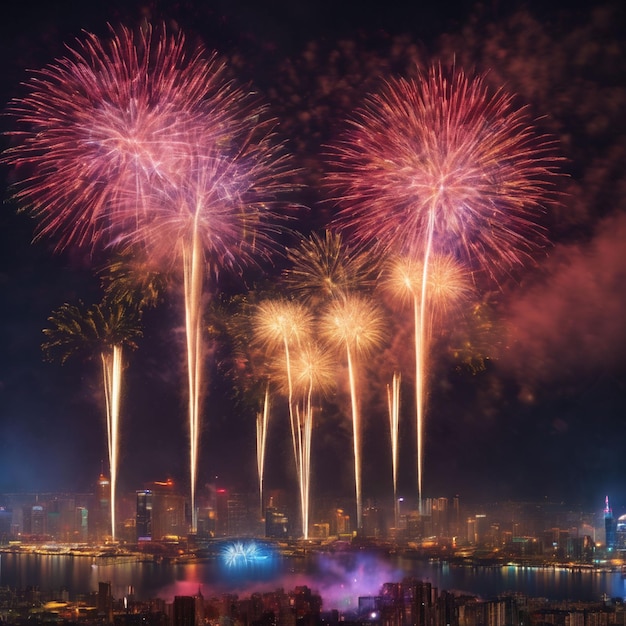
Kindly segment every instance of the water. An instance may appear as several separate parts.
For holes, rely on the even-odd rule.
[[[322,595],[325,609],[347,610],[357,606],[358,596],[377,595],[383,582],[401,581],[406,575],[429,582],[440,590],[462,592],[488,599],[504,592],[519,592],[529,596],[560,600],[568,599],[587,601],[598,600],[605,594],[611,597],[626,597],[626,582],[619,572],[581,571],[554,568],[500,567],[464,567],[361,552],[335,555],[310,555],[305,558],[275,557],[228,567],[220,558],[188,563],[126,561],[80,556],[0,553],[0,586],[23,588],[30,585],[39,587],[42,592],[69,590],[70,598],[96,591],[100,581],[111,582],[114,597],[121,598],[133,588],[138,599],[161,597],[171,601],[174,595],[194,595],[201,589],[204,597],[213,597],[225,592],[236,593],[242,598],[255,591],[291,590],[298,585],[306,585]]]

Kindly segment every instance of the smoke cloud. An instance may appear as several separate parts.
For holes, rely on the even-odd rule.
[[[626,345],[626,214],[619,214],[603,221],[597,229],[593,238],[586,244],[557,246],[546,265],[543,279],[522,292],[521,296],[509,305],[506,327],[506,347],[501,359],[501,365],[528,380],[542,380],[546,382],[565,380],[594,371],[611,371],[623,365]]]

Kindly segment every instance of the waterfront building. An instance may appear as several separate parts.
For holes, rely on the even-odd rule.
[[[37,503],[38,504],[26,505],[23,509],[23,524],[22,531],[25,536],[36,538],[44,538],[47,533],[47,521],[45,508],[43,504]]]
[[[93,528],[92,539],[97,542],[101,542],[107,537],[111,536],[111,512],[110,507],[111,487],[109,478],[101,471],[96,484],[95,503],[93,509]]]
[[[6,544],[12,536],[13,516],[12,510],[6,507],[2,506],[0,508],[0,544]]]
[[[177,493],[173,481],[169,478],[167,481],[150,483],[146,489],[137,491],[136,516],[136,532],[138,541],[159,541],[170,538],[176,538],[187,535],[187,526],[185,512],[185,497]]]
[[[265,536],[268,538],[287,538],[289,535],[289,520],[286,513],[273,507],[267,507],[265,514]]]
[[[614,517],[610,506],[609,505],[609,498],[607,494],[605,501],[604,515],[605,535],[605,543],[607,552],[613,552],[616,547],[616,540],[617,522]]]

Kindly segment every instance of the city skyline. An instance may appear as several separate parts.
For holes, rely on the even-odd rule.
[[[424,486],[425,497],[458,492],[467,501],[491,492],[494,498],[542,496],[591,503],[613,492],[616,509],[626,500],[626,466],[619,444],[624,427],[625,295],[620,287],[626,264],[622,245],[626,232],[621,190],[626,138],[610,109],[591,99],[566,114],[580,80],[598,59],[581,57],[576,67],[555,56],[551,77],[536,78],[537,59],[528,59],[529,73],[514,70],[515,55],[523,51],[524,37],[507,46],[492,33],[490,43],[506,52],[499,67],[478,42],[462,47],[456,37],[473,12],[459,3],[454,18],[432,17],[428,53],[417,52],[431,61],[456,51],[459,65],[488,70],[495,83],[516,92],[561,143],[568,178],[560,208],[551,211],[544,223],[552,245],[535,263],[478,301],[473,323],[486,329],[485,344],[465,355],[450,331],[440,344],[426,420]],[[0,267],[4,296],[0,374],[2,454],[0,492],[87,488],[104,458],[104,422],[94,364],[43,364],[39,348],[50,313],[65,302],[97,302],[100,297],[89,254],[73,249],[54,256],[54,241],[43,240],[31,245],[34,224],[5,201],[2,216],[3,261]],[[181,341],[182,315],[174,297],[167,297],[159,307],[144,314],[144,336],[129,362],[121,422],[120,489],[158,477],[185,482],[189,446],[185,427]],[[301,230],[320,232],[331,209],[314,185],[321,156],[310,151],[317,138],[314,127],[292,132],[297,110],[271,92],[268,70],[280,55],[291,55],[303,73],[292,85],[280,83],[286,94],[302,93],[318,106],[328,106],[306,81],[315,73],[301,60],[323,52],[321,43],[316,53],[288,37],[270,17],[256,29],[242,7],[232,13],[211,9],[191,32],[231,58],[244,81],[252,79],[286,128],[298,159],[306,165],[307,190],[297,199],[310,208]],[[208,384],[207,417],[203,425],[198,471],[200,484],[222,480],[253,491],[256,485],[255,412],[217,366]],[[10,68],[2,83],[3,102],[19,94],[27,71],[52,62],[79,33],[74,20],[82,19],[84,28],[102,32],[106,21],[136,21],[134,9],[117,7],[104,17],[96,13],[41,15],[25,30],[8,35],[2,53]],[[348,410],[336,399],[320,413],[312,445],[312,492],[345,495],[350,493],[352,464]],[[366,391],[363,479],[364,498],[393,498],[386,387],[391,382],[379,378]],[[564,56],[574,44],[576,33],[592,46],[601,35],[614,32],[598,4],[590,8],[591,26],[574,10],[552,17],[558,25],[550,27],[535,6],[534,24],[528,14],[495,10],[482,19],[499,23],[503,32],[525,23],[528,37],[542,27],[542,47]],[[266,485],[295,488],[286,403],[277,400],[275,416],[269,424]],[[368,15],[361,22],[337,19],[337,35],[359,37],[357,25],[369,31],[378,48],[339,53],[354,61],[353,77],[384,55],[392,36],[406,30],[418,41],[424,41],[426,28],[387,23],[383,38]],[[409,371],[403,374],[399,494],[416,493],[414,431],[409,414],[411,386]],[[604,64],[601,75],[586,79],[604,89],[608,104],[624,102],[623,69]],[[223,292],[242,293],[258,276],[227,280]],[[163,16],[189,22],[199,14],[161,7]],[[219,16],[228,27],[226,36],[199,29]],[[287,263],[279,261],[263,270],[274,281]],[[324,41],[322,15],[309,39]],[[264,55],[236,60],[239,52],[266,50]],[[218,364],[229,360],[222,343],[216,349]],[[565,32],[569,19],[577,26],[569,39]],[[382,371],[383,355],[369,366]],[[323,141],[335,130],[322,127]],[[11,130],[11,120],[3,119],[3,130]],[[25,26],[16,9],[15,25]],[[609,140],[608,126],[618,128]],[[14,175],[3,166],[6,181]],[[578,67],[581,75],[565,75]],[[575,126],[586,119],[590,128]],[[606,4],[619,13],[617,3]]]

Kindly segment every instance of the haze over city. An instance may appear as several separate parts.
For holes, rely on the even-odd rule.
[[[240,300],[280,299],[287,287],[272,290],[292,265],[284,252],[296,250],[313,232],[321,236],[342,208],[325,183],[330,155],[367,93],[379,93],[402,77],[417,80],[416,63],[425,77],[432,67],[455,68],[457,75],[482,76],[488,93],[512,94],[512,111],[524,107],[534,134],[548,138],[549,150],[536,152],[555,171],[547,192],[540,192],[523,242],[531,251],[509,267],[503,260],[519,243],[503,234],[492,251],[477,229],[463,247],[479,246],[498,269],[482,270],[456,250],[475,292],[445,313],[432,337],[423,429],[423,496],[461,496],[465,501],[548,498],[598,508],[609,492],[616,512],[626,506],[626,462],[622,450],[626,411],[625,368],[626,330],[624,176],[626,161],[624,31],[624,10],[618,2],[559,3],[548,8],[538,3],[478,6],[461,2],[419,10],[394,3],[377,8],[279,3],[265,9],[245,1],[235,5],[113,2],[92,9],[70,1],[52,7],[27,2],[11,8],[2,28],[2,107],[24,97],[31,70],[39,70],[64,56],[90,33],[104,41],[111,37],[106,22],[134,30],[144,17],[185,33],[188,43],[216,50],[239,85],[252,84],[276,121],[275,135],[292,155],[298,187],[272,190],[286,203],[290,229],[273,242],[280,252],[241,272],[220,271],[206,292],[232,317]],[[56,234],[32,242],[37,222],[22,212],[8,185],[19,181],[20,172],[2,164],[4,199],[0,220],[0,316],[0,492],[90,490],[108,459],[103,393],[98,360],[76,357],[64,364],[44,362],[41,346],[51,313],[65,303],[92,305],[103,297],[97,272],[107,255],[72,243],[59,251]],[[129,352],[120,415],[118,480],[120,492],[132,492],[146,482],[171,477],[179,484],[189,484],[189,429],[184,317],[179,280],[171,279],[157,306],[145,311],[136,351]],[[379,344],[364,358],[359,402],[362,422],[362,498],[391,500],[393,492],[387,389],[396,368],[402,369],[399,433],[398,495],[418,497],[414,367],[410,357],[412,310],[395,304],[390,293],[378,289],[373,297],[387,315]],[[225,318],[205,316],[202,326],[207,347],[197,462],[197,484],[214,483],[252,492],[257,488],[256,422],[264,394],[251,402],[232,339],[217,322]],[[311,491],[315,497],[352,494],[354,486],[351,398],[346,363],[338,358],[330,372],[339,388],[316,399],[311,446]],[[266,445],[265,487],[298,490],[285,389],[273,398]],[[503,231],[515,230],[504,212],[496,216]],[[1,121],[6,134],[16,130],[14,114]],[[4,134],[3,149],[16,144],[18,137]]]

